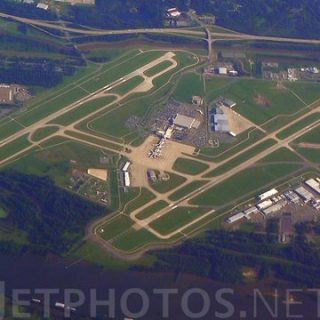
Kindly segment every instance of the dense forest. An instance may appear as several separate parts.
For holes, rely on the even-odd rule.
[[[9,215],[0,223],[19,230],[27,236],[28,244],[23,248],[27,251],[28,245],[43,252],[63,253],[68,251],[71,247],[81,240],[84,235],[85,226],[93,219],[108,213],[104,207],[81,198],[58,187],[48,178],[28,175],[12,171],[2,171],[0,174],[0,205]],[[19,249],[17,244],[5,242],[1,242],[0,251],[9,251]]]
[[[287,280],[297,285],[315,287],[320,285],[319,273],[320,271],[320,256],[319,247],[307,240],[306,233],[310,231],[310,226],[301,225],[297,227],[298,236],[288,245],[283,245],[278,243],[277,238],[269,229],[267,235],[240,231],[233,231],[233,232],[222,230],[208,231],[204,237],[189,240],[175,249],[157,252],[156,254],[158,258],[152,267],[133,267],[133,270],[154,271],[158,272],[165,271],[180,273],[190,273],[220,281],[239,283],[244,280],[242,273],[244,267],[250,267],[255,269],[257,273],[257,280],[265,280],[271,275]],[[313,232],[320,233],[320,228],[315,225]]]

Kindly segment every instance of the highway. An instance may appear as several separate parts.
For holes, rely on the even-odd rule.
[[[114,30],[92,29],[81,29],[66,26],[47,21],[24,18],[4,13],[0,13],[0,17],[10,19],[35,26],[65,31],[76,34],[96,36],[103,35],[137,34],[142,33],[156,33],[188,35],[192,36],[201,37],[206,40],[207,40],[206,32],[179,28],[152,28],[134,29]],[[261,41],[284,42],[303,44],[311,44],[320,45],[320,39],[305,39],[282,37],[253,35],[241,33],[218,33],[210,32],[212,39],[209,38],[209,41],[226,40],[252,40]]]

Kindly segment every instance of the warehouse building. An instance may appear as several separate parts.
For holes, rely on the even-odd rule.
[[[310,188],[316,193],[319,195],[320,195],[320,187],[319,182],[318,182],[314,179],[310,179],[306,181],[305,180],[305,184]]]
[[[215,103],[217,106],[218,107],[226,107],[231,109],[236,106],[236,102],[233,101],[227,98],[223,97],[219,97],[216,101]]]
[[[287,205],[287,201],[284,199],[270,206],[265,209],[262,210],[263,214],[266,216],[273,214],[279,211],[284,207]]]
[[[300,202],[300,198],[294,191],[290,190],[284,193],[285,197],[291,202],[295,204],[298,204]]]
[[[295,191],[306,203],[309,202],[314,199],[314,197],[312,193],[305,189],[305,188],[301,186],[301,187],[296,188]]]
[[[274,188],[264,193],[259,195],[258,197],[259,201],[262,201],[271,197],[277,194],[278,194],[278,190]]]
[[[222,109],[218,108],[214,108],[211,112],[211,127],[214,132],[222,132],[220,133],[230,132],[229,122],[228,120],[228,116],[224,113]]]
[[[194,118],[179,114],[177,114],[173,120],[173,123],[176,127],[188,129],[198,129],[200,125],[200,121]]]
[[[227,219],[227,223],[231,224],[241,220],[241,219],[245,218],[245,214],[242,212],[240,212],[236,214],[231,216]]]
[[[5,104],[9,104],[13,103],[13,91],[10,85],[0,84],[0,103]]]

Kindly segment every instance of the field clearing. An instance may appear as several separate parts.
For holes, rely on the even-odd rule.
[[[289,90],[277,87],[277,83],[275,82],[263,80],[237,79],[238,80],[229,81],[226,86],[219,89],[213,89],[213,92],[208,91],[208,96],[211,101],[221,96],[224,96],[236,102],[237,105],[234,109],[239,113],[254,123],[258,124],[262,124],[280,114],[291,114],[298,111],[304,107],[304,104],[293,94]],[[211,79],[211,85],[213,85],[215,80]],[[264,103],[259,102],[263,99]]]
[[[115,100],[116,96],[109,96],[107,97],[100,98],[81,104],[80,106],[73,110],[66,113],[50,122],[51,123],[57,124],[65,126],[69,125],[78,120],[79,120],[84,117],[89,115],[90,113],[94,112],[107,105],[111,103]]]
[[[204,176],[206,178],[215,177],[223,174],[235,167],[248,160],[270,147],[276,144],[276,141],[272,139],[267,139],[269,140],[264,141],[252,148],[242,153],[238,156],[234,158],[215,169],[210,172]]]
[[[196,180],[198,181],[194,181],[179,189],[170,195],[169,198],[172,201],[176,201],[182,198],[192,192],[198,190],[196,189],[200,188],[208,182],[209,181],[200,180]]]
[[[46,127],[45,127],[38,129],[32,134],[31,139],[36,142],[41,140],[55,133],[59,130],[59,127],[53,126],[48,126]]]
[[[129,229],[134,223],[128,216],[124,215],[119,215],[102,225],[98,228],[97,232],[101,237],[102,238],[107,241],[117,236],[123,232]]]
[[[209,210],[206,208],[181,207],[180,207],[179,207],[164,215],[150,224],[150,227],[159,232],[163,235],[166,235],[171,233],[196,219],[200,217]]]
[[[159,181],[151,184],[151,188],[160,193],[164,193],[168,192],[177,187],[186,181],[186,178],[172,173],[165,173],[168,174],[170,177],[171,178],[167,181]]]
[[[143,220],[151,216],[162,209],[163,209],[169,205],[166,201],[161,200],[146,208],[137,214],[136,217],[137,218],[141,220]]]
[[[320,119],[320,113],[316,113],[311,115],[310,115],[303,119],[299,121],[278,133],[277,136],[280,139],[284,139],[304,128]]]
[[[267,185],[274,183],[278,180],[292,174],[302,168],[302,166],[297,164],[279,164],[273,165],[269,165],[256,167],[247,169],[240,172],[206,191],[200,195],[192,199],[191,203],[195,205],[210,206],[223,206],[229,203],[233,203],[237,199],[251,196],[261,191],[258,190],[267,189]]]
[[[272,153],[266,157],[260,160],[258,163],[264,163],[283,162],[302,162],[303,160],[296,154],[288,149],[288,148],[283,147]]]
[[[196,175],[201,173],[207,169],[209,168],[209,166],[203,163],[193,160],[185,158],[178,158],[174,164],[173,168],[172,169],[181,173],[183,173],[191,175]]]
[[[172,64],[172,62],[170,61],[163,61],[157,65],[145,71],[144,74],[148,77],[152,77],[161,72],[165,70],[171,66]]]
[[[30,146],[31,146],[31,144],[28,140],[28,136],[27,134],[25,135],[20,137],[5,145],[0,148],[0,161],[1,161],[9,157],[14,155],[20,151]]]
[[[12,120],[9,121],[9,122],[0,125],[0,138],[1,140],[6,138],[24,128],[23,127],[23,126],[18,124],[16,121]]]

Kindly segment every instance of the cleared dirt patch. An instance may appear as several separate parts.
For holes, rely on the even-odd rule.
[[[254,99],[255,103],[260,106],[269,107],[273,106],[272,105],[270,100],[264,96],[259,94],[254,97]]]
[[[230,130],[236,134],[237,135],[247,130],[253,126],[253,125],[249,120],[245,118],[234,110],[226,107],[222,107],[222,108],[224,112],[228,117]]]

